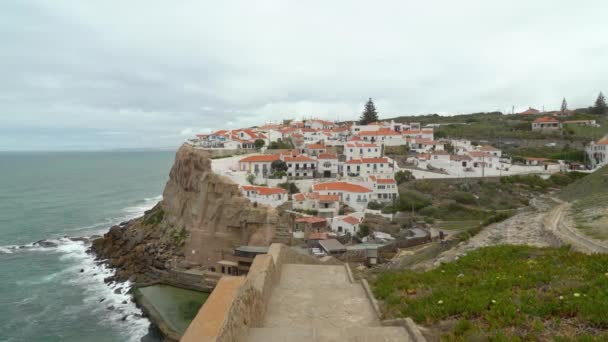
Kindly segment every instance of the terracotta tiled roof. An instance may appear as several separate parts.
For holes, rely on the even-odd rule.
[[[317,159],[338,159],[337,155],[335,154],[323,153],[318,155]]]
[[[339,201],[340,198],[339,195],[319,195],[318,198],[319,201],[324,202],[334,202]]]
[[[298,156],[291,157],[289,156],[284,157],[284,161],[287,162],[316,162],[316,160],[306,156],[300,155]]]
[[[316,223],[327,222],[327,221],[325,218],[313,216],[308,216],[310,217],[301,217],[296,219],[295,222]]]
[[[360,159],[353,159],[346,162],[348,164],[352,164],[371,163],[388,163],[388,159],[386,158],[362,158]]]
[[[368,192],[372,192],[372,190],[360,185],[346,182],[328,182],[326,183],[321,183],[313,185],[313,189],[316,191],[338,191],[355,192],[364,193]]]
[[[356,218],[358,217],[350,216],[346,216],[341,219],[341,220],[353,225],[358,224],[360,223],[360,219]]]
[[[596,144],[601,145],[608,145],[608,137],[605,137],[603,138],[599,140],[598,140]]]
[[[535,115],[540,113],[540,111],[531,107],[529,107],[529,109],[518,114],[525,115]]]
[[[304,194],[302,193],[297,193],[293,195],[293,199],[297,201],[304,201],[306,198]]]
[[[272,162],[280,159],[278,155],[270,154],[266,155],[255,155],[246,157],[239,160],[239,162],[243,163],[258,162]]]
[[[538,118],[535,121],[534,119],[534,123],[559,123],[560,121],[552,117],[548,116],[542,116],[544,117]]]
[[[249,186],[245,185],[241,187],[246,191],[256,191],[259,195],[266,196],[277,194],[285,194],[288,192],[284,189],[280,188],[265,187],[259,186]]]

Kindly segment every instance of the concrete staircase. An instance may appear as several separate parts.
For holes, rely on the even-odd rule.
[[[345,267],[340,265],[284,264],[282,268],[280,282],[273,288],[264,318],[262,327],[250,328],[247,335],[249,341],[255,342],[282,341],[351,341],[355,342],[378,341],[394,342],[411,340],[405,328],[381,326],[379,319],[361,283],[351,281]]]

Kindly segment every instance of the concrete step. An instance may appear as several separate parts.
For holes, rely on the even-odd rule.
[[[307,328],[281,327],[279,328],[249,328],[247,341],[252,342],[337,342],[345,341],[349,342],[406,342],[411,340],[404,327],[369,327],[347,328]]]

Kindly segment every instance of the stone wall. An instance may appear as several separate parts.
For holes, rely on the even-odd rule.
[[[261,327],[272,288],[279,282],[282,265],[286,263],[294,264],[329,264],[338,265],[343,263],[332,257],[325,257],[320,259],[307,255],[299,254],[283,244],[272,244],[269,248],[268,254],[256,256],[246,277],[226,277],[222,278],[189,327],[181,340],[186,342],[201,341],[233,342],[245,340],[249,328],[256,327]],[[243,278],[238,288],[231,290],[235,281],[227,281],[232,278]],[[216,322],[213,324],[204,323],[210,321]]]

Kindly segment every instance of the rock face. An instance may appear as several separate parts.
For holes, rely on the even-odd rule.
[[[93,249],[100,258],[107,259],[110,265],[117,268],[115,280],[135,279],[139,282],[154,280],[158,273],[167,269],[189,267],[198,267],[206,269],[233,252],[234,247],[245,245],[266,246],[273,242],[288,242],[278,238],[284,236],[293,219],[287,214],[280,214],[278,210],[267,206],[255,205],[241,195],[237,185],[227,178],[213,173],[211,167],[211,159],[208,152],[195,149],[188,145],[183,145],[178,151],[166,185],[163,194],[163,200],[141,218],[113,227],[103,237],[93,242]]]
[[[187,261],[206,266],[211,266],[221,259],[223,253],[232,253],[233,248],[240,245],[250,245],[265,246],[273,242],[278,225],[284,226],[288,223],[280,217],[276,209],[260,205],[256,206],[241,194],[237,185],[227,178],[213,173],[211,169],[211,160],[207,152],[195,149],[185,144],[177,152],[175,163],[171,171],[169,180],[164,191],[161,206],[165,214],[165,222],[171,226],[185,228],[190,237],[186,240],[184,253]]]

